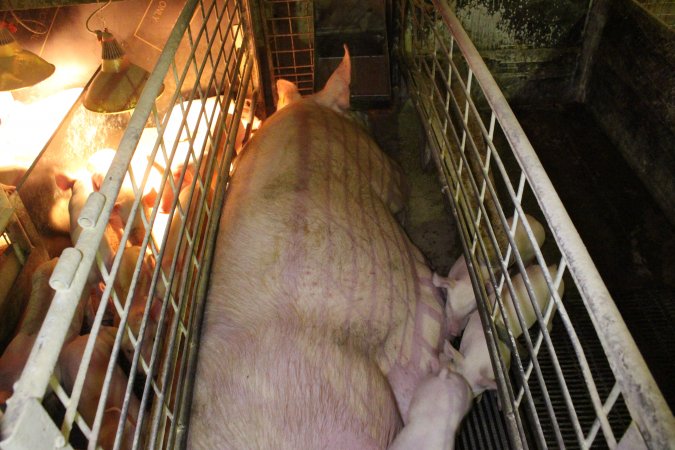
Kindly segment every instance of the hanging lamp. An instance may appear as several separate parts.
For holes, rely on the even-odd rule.
[[[83,103],[86,108],[92,111],[102,113],[116,113],[130,110],[136,106],[150,73],[137,65],[130,62],[121,46],[108,30],[95,30],[102,47],[102,61],[100,69],[88,87]],[[163,84],[158,94],[163,93]]]
[[[12,34],[12,28],[15,28],[10,24],[0,23],[0,91],[11,91],[34,85],[52,75],[55,70],[55,66],[49,63],[37,55],[29,51],[22,48],[17,42]]]

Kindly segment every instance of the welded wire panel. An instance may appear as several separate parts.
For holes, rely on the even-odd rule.
[[[475,48],[445,1],[399,1],[402,64],[411,94],[421,116],[434,159],[456,218],[474,292],[477,297],[477,310],[484,332],[492,370],[493,388],[497,388],[504,418],[513,447],[614,448],[634,420],[647,443],[657,449],[674,444],[674,420],[668,408],[532,148]],[[490,421],[486,419],[483,427],[490,428]],[[449,296],[448,302],[458,301]]]
[[[271,77],[273,81],[283,78],[296,84],[301,94],[305,95],[313,93],[314,87],[314,17],[312,0],[264,0],[263,5],[264,24],[267,47],[271,64]]]
[[[38,398],[51,421],[42,439],[38,433],[32,441],[51,449],[56,435],[60,445],[76,448],[171,448],[182,441],[188,420],[199,312],[205,295],[215,232],[233,158],[250,134],[255,112],[254,53],[246,3],[241,1],[194,1],[186,4],[127,126],[117,150],[105,149],[93,154],[73,186],[73,199],[79,186],[95,185],[88,191],[83,188],[77,244],[64,252],[49,282],[57,291],[27,365],[2,418],[3,445],[13,448],[36,448],[19,436],[32,424],[22,413]]]

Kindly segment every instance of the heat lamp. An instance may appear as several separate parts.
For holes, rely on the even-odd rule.
[[[0,91],[12,91],[33,85],[49,77],[55,70],[55,66],[49,63],[37,55],[29,51],[22,48],[16,41],[11,30],[12,25],[0,23]]]
[[[95,31],[102,47],[102,61],[100,69],[90,84],[85,95],[83,103],[86,108],[92,111],[102,113],[115,113],[127,111],[134,108],[137,104],[140,96],[150,74],[144,69],[130,62],[121,46],[111,33],[107,29]],[[159,91],[158,95],[163,92],[163,84]]]

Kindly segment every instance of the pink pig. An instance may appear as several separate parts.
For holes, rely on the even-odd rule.
[[[445,354],[449,356],[451,368],[464,376],[471,386],[475,397],[484,391],[497,388],[495,376],[490,359],[486,340],[478,310],[470,314],[468,322],[461,339],[459,351],[446,344]],[[525,281],[520,273],[511,278],[516,296],[516,302],[523,318],[527,329],[537,321],[535,312],[525,287]],[[550,296],[541,267],[536,264],[525,269],[533,289],[535,300],[541,311],[544,315]],[[517,316],[514,302],[510,293],[505,285],[501,295],[506,314],[508,327],[516,339],[523,332]],[[511,357],[510,348],[498,338],[497,342],[500,354],[506,368],[510,365]],[[499,313],[495,321],[497,327],[505,327],[503,317]],[[557,267],[554,265],[547,267],[553,280],[557,274]],[[562,296],[564,285],[561,280],[558,290],[558,295]],[[547,325],[550,331],[552,320]],[[492,294],[491,301],[495,301]]]
[[[188,445],[192,448],[350,448],[375,449],[388,447],[407,415],[417,385],[425,379],[445,337],[442,299],[422,254],[410,241],[393,215],[404,206],[406,188],[400,172],[361,127],[343,114],[349,104],[350,62],[348,52],[321,92],[301,99],[294,85],[278,83],[281,108],[265,122],[248,143],[231,178],[219,228],[201,338]]]
[[[423,380],[416,389],[409,409],[407,422],[388,450],[414,450],[418,449],[433,450],[450,450],[454,449],[456,434],[462,420],[471,408],[473,398],[471,390],[465,379],[460,375],[444,367],[436,375],[432,375]]]
[[[454,264],[446,278],[434,273],[432,279],[435,286],[446,289],[446,311],[450,336],[459,336],[467,325],[471,313],[476,310],[476,304],[475,295],[464,255],[461,255]],[[514,240],[518,252],[521,256],[524,265],[529,264],[535,257],[534,245],[529,241],[521,220],[514,233]],[[543,226],[531,216],[525,215],[534,235],[537,247],[541,247],[545,239],[545,232]],[[487,267],[481,266],[482,276],[483,281],[489,281],[489,275]],[[509,261],[512,265],[515,259],[512,251]],[[511,228],[514,218],[510,217],[507,221]]]

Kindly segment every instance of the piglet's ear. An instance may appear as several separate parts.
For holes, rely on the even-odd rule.
[[[142,201],[143,205],[147,207],[152,207],[154,204],[158,195],[156,190],[153,187],[152,190],[148,193],[143,196]]]
[[[92,186],[95,191],[99,191],[103,183],[104,179],[104,175],[99,173],[97,173],[92,175],[91,179],[92,183]]]
[[[351,80],[351,62],[348,47],[344,45],[345,54],[340,64],[329,78],[323,90],[316,94],[316,101],[321,104],[331,108],[338,112],[343,112],[349,109],[350,103],[350,92],[349,87]]]
[[[445,367],[452,371],[456,372],[461,373],[461,368],[464,361],[464,357],[458,350],[454,348],[450,342],[446,340],[444,343],[443,351],[440,356],[441,363],[444,363]]]
[[[63,172],[55,173],[55,183],[61,190],[65,191],[72,188],[75,182],[73,178]]]
[[[278,98],[277,107],[277,111],[281,110],[282,108],[291,103],[300,99],[301,96],[296,85],[288,80],[280,79],[276,82]]]

